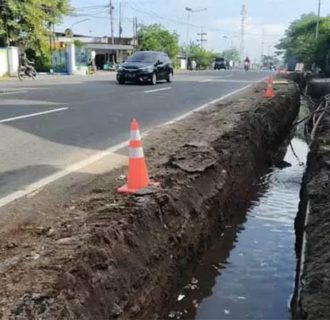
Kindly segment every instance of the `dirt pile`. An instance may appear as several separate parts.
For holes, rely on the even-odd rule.
[[[233,101],[221,103],[174,124],[153,130],[145,140],[146,153],[152,178],[161,183],[161,190],[135,196],[119,196],[114,190],[123,183],[123,170],[116,170],[104,176],[90,186],[91,191],[66,206],[66,211],[58,213],[58,221],[49,224],[31,226],[24,230],[20,229],[14,234],[6,235],[6,244],[1,247],[0,278],[1,285],[0,302],[0,313],[4,319],[155,319],[169,299],[184,267],[206,250],[210,243],[233,218],[236,209],[246,206],[258,177],[264,169],[284,155],[283,144],[297,115],[299,107],[299,93],[295,85],[291,84],[276,88],[276,96],[270,100],[263,99],[264,85],[252,89]]]
[[[330,191],[330,115],[326,114],[322,121],[319,125],[317,130],[316,137],[312,145],[308,158],[307,170],[305,174],[301,196],[301,201],[299,213],[296,220],[297,250],[299,261],[296,286],[296,292],[293,307],[294,317],[298,319],[313,319],[317,320],[330,318]]]

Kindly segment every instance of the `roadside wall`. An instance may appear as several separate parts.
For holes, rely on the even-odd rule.
[[[7,48],[0,48],[0,76],[6,75],[7,74],[11,76],[16,76],[17,74],[19,63],[18,48],[16,47],[9,47]]]
[[[7,53],[7,49],[3,48],[0,48],[0,77],[4,75],[8,72],[8,64]]]

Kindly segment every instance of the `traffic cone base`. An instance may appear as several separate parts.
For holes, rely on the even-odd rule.
[[[265,95],[265,97],[274,97],[274,95],[273,88],[269,86],[268,85]]]
[[[142,190],[149,187],[159,187],[160,185],[160,183],[159,182],[155,182],[150,180],[147,186],[143,188],[129,188],[127,184],[117,189],[117,192],[120,193],[124,193],[133,194],[137,193]]]

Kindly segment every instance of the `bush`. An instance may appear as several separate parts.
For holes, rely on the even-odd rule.
[[[43,56],[37,56],[35,59],[35,67],[37,72],[49,72],[52,66],[52,65],[51,61],[50,56],[41,55]]]

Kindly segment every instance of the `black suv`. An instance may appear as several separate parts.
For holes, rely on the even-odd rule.
[[[130,56],[124,63],[119,66],[117,73],[117,80],[119,84],[123,84],[127,81],[132,82],[151,82],[154,86],[158,80],[167,80],[167,82],[172,82],[173,78],[173,69],[171,61],[168,56],[168,55],[162,52],[148,51],[139,51]]]
[[[215,61],[214,66],[214,70],[227,69],[226,66],[226,62],[224,58],[216,58]]]

